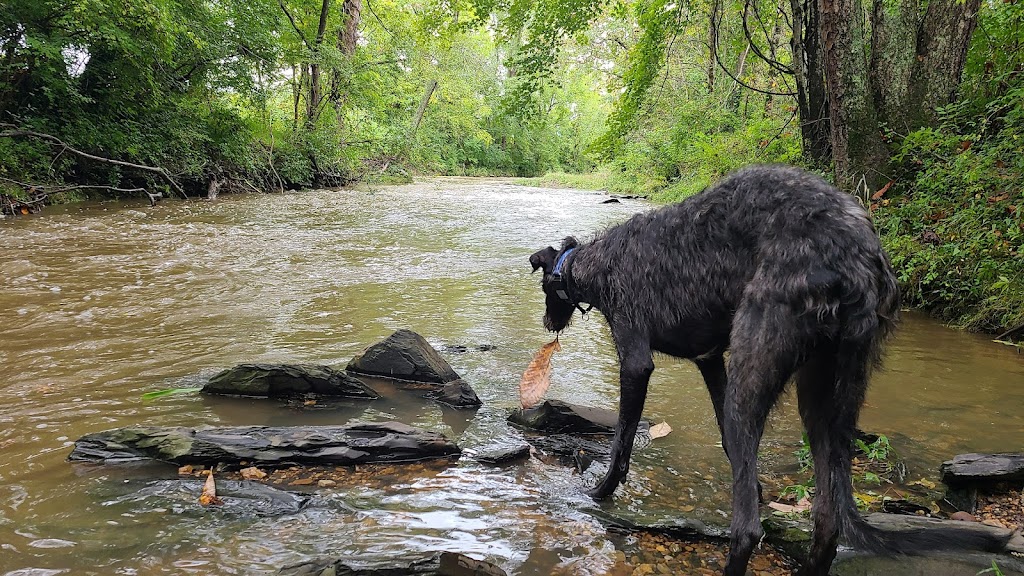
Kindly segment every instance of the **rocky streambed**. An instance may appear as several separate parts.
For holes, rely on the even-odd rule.
[[[616,412],[549,399],[536,407],[511,411],[498,441],[466,451],[442,434],[396,421],[355,423],[344,425],[198,427],[131,426],[89,433],[76,441],[68,460],[83,465],[150,464],[134,471],[116,501],[161,508],[173,507],[183,513],[248,517],[283,517],[320,510],[327,515],[341,507],[354,514],[358,510],[331,493],[373,490],[386,496],[390,486],[416,477],[435,478],[464,457],[509,474],[537,459],[573,468],[580,474],[606,465]],[[282,402],[300,409],[330,407],[332,402],[363,403],[384,410],[395,390],[408,397],[471,413],[482,404],[474,390],[421,335],[402,329],[354,358],[345,368],[308,364],[243,364],[216,374],[203,386],[202,394]],[[994,561],[1004,574],[1024,573],[1024,565],[1014,554],[1024,553],[1024,540],[1014,531],[1024,514],[1010,515],[1005,510],[1022,506],[1018,490],[1024,482],[1024,455],[960,455],[943,465],[943,478],[949,488],[935,506],[886,504],[910,515],[874,513],[867,517],[870,524],[889,531],[954,526],[1004,535],[1008,542],[1002,553],[950,550],[920,558],[878,558],[853,549],[843,549],[831,572],[837,575],[888,573],[952,574],[988,568]],[[616,536],[618,550],[607,574],[715,574],[723,568],[728,539],[727,518],[714,524],[687,517],[682,509],[672,520],[651,522],[610,512],[596,504],[581,502],[578,509]],[[280,567],[281,575],[392,574],[494,575],[507,573],[477,552],[474,558],[453,550],[417,551],[387,561],[354,557],[316,559]],[[799,565],[809,546],[809,520],[799,508],[765,508],[766,540],[750,566],[757,576],[785,574]],[[219,503],[205,506],[198,501],[209,474],[214,474]],[[638,450],[653,445],[652,422],[643,421],[638,432]],[[990,513],[994,505],[1003,514],[1002,522]],[[998,498],[1007,492],[1014,495],[1007,504]]]

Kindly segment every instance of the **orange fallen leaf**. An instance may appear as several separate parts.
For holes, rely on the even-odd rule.
[[[890,189],[894,182],[891,180],[871,196],[871,200],[877,200],[884,196],[886,192]]]
[[[257,480],[262,479],[267,477],[267,473],[260,470],[254,466],[240,470],[241,475],[244,479],[249,480]]]
[[[554,352],[561,350],[560,344],[556,336],[556,339],[540,348],[533,358],[522,377],[519,389],[522,408],[529,408],[536,405],[550,386],[551,357]]]
[[[194,469],[192,465],[186,465],[179,467],[178,472],[179,475],[191,475]]]
[[[202,506],[216,505],[223,505],[223,500],[217,497],[214,476],[212,469],[207,476],[199,501]]]

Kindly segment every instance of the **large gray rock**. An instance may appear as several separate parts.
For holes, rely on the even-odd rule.
[[[947,550],[925,552],[922,556],[907,556],[887,559],[866,553],[862,550],[853,550],[841,555],[835,562],[830,574],[843,576],[883,574],[973,574],[978,571],[964,572],[964,566],[990,566],[993,559],[1001,566],[1020,562],[1009,553],[1019,554],[1024,548],[1024,537],[1014,531],[982,524],[919,516],[879,513],[873,513],[864,517],[868,524],[887,533],[886,537],[895,540],[899,539],[901,530],[953,529],[967,532],[974,531],[1008,539],[1000,553],[991,553],[970,549],[966,541],[955,544]],[[772,515],[761,521],[765,531],[764,541],[780,549],[799,564],[806,561],[812,540],[812,530],[809,518],[787,518]],[[940,556],[960,570],[947,570],[939,572],[928,572],[936,566],[935,557]]]
[[[386,339],[369,347],[350,361],[346,369],[350,372],[398,380],[416,384],[401,387],[418,392],[425,397],[458,408],[470,408],[482,405],[475,392],[422,336],[410,330],[403,329],[397,331]]]
[[[209,394],[266,397],[291,397],[312,394],[337,397],[376,399],[380,396],[364,383],[342,371],[327,366],[307,364],[242,364],[216,374],[203,388],[201,392]]]
[[[942,481],[952,487],[985,487],[1005,483],[1024,485],[1024,454],[1018,453],[1005,453],[989,454],[969,453],[955,456],[952,460],[944,462],[941,466]]]
[[[405,462],[458,457],[461,453],[459,447],[440,434],[395,422],[357,424],[345,426],[265,427],[258,426],[199,429],[179,427],[127,427],[87,435],[77,440],[69,459],[73,461],[119,462],[143,459],[159,460],[179,465],[192,464],[239,466],[242,461],[261,467],[276,467],[297,464],[326,465],[351,465],[367,463]]]

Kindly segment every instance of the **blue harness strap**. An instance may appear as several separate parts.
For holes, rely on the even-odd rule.
[[[576,248],[570,248],[561,254],[555,264],[552,274],[557,276],[561,276],[561,269],[564,263],[567,258]]]

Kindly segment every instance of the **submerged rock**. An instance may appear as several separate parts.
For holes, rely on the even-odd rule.
[[[201,429],[139,426],[122,428],[86,435],[77,441],[68,460],[109,463],[145,459],[159,460],[180,465],[191,464],[240,466],[244,460],[251,466],[278,467],[295,464],[338,465],[342,466],[369,463],[405,462],[458,457],[461,453],[459,447],[440,434],[395,422],[367,423],[342,426],[270,427],[257,426]]]
[[[475,460],[485,464],[497,466],[504,465],[528,458],[530,456],[531,446],[527,443],[523,442],[512,444],[499,444],[486,446],[478,450],[475,456]]]
[[[216,479],[217,496],[223,501],[222,505],[205,507],[198,502],[205,480],[189,478],[155,481],[138,490],[109,501],[105,505],[131,503],[146,511],[161,508],[174,510],[178,514],[191,512],[205,516],[213,513],[238,516],[271,517],[299,513],[311,499],[307,496],[282,490],[258,482]]]
[[[443,552],[438,554],[416,557],[402,557],[393,559],[384,564],[379,562],[371,563],[361,563],[357,560],[349,559],[317,559],[285,567],[278,572],[279,576],[395,576],[418,575],[441,576],[507,576],[505,571],[492,563],[473,559],[465,555],[451,552]]]
[[[375,399],[381,397],[364,383],[342,371],[327,366],[308,364],[242,364],[218,373],[203,387],[202,392],[207,394],[267,397],[289,397],[310,394],[337,397]]]
[[[547,400],[533,408],[515,410],[508,420],[512,423],[536,432],[547,434],[602,434],[609,435],[614,433],[618,415],[617,411],[573,404],[557,400]],[[650,427],[650,421],[642,420],[637,434],[644,434]]]
[[[470,408],[480,406],[481,402],[475,392],[422,336],[410,330],[403,329],[397,331],[386,339],[369,347],[348,364],[347,369],[354,373],[393,379],[413,383],[399,387],[420,392],[424,397],[459,408]]]

